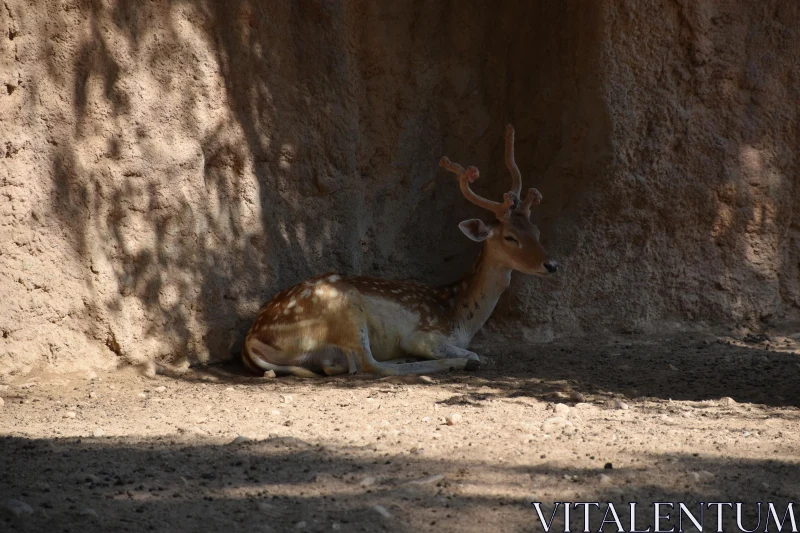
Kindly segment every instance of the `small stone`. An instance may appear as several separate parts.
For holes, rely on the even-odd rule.
[[[579,403],[585,402],[586,400],[585,396],[579,392],[575,391],[574,391],[570,393],[569,398],[573,401]]]
[[[542,428],[545,433],[550,433],[555,430],[564,428],[572,425],[572,423],[566,419],[562,417],[555,416],[544,420],[542,423]]]
[[[332,530],[337,531],[341,530],[341,524],[335,522],[331,524],[331,526]]]
[[[428,384],[432,384],[435,382],[434,381],[431,377],[423,375],[421,376],[419,376],[419,380],[421,383]]]
[[[374,485],[377,481],[375,477],[369,476],[363,478],[359,484],[363,487],[368,487]]]
[[[558,391],[554,392],[553,392],[546,395],[545,398],[555,400],[565,399],[569,399],[569,395],[564,392]]]
[[[604,466],[604,469],[609,470],[613,469],[613,464],[610,462],[606,462]]]
[[[605,401],[605,406],[611,409],[624,410],[628,410],[629,408],[628,404],[616,399],[614,399]]]
[[[233,445],[237,445],[249,442],[252,440],[250,438],[242,435],[239,435],[232,440],[230,444]]]
[[[304,521],[300,521],[295,524],[295,529],[304,529],[307,527],[307,523]]]
[[[266,378],[276,378],[276,374],[274,370],[268,370],[264,372],[263,377]]]
[[[164,386],[159,386],[152,389],[155,391],[153,392],[162,393],[166,391],[166,387]]]
[[[720,399],[720,405],[727,407],[735,406],[737,402],[732,398],[730,397],[724,397]]]
[[[137,397],[142,399],[146,399],[147,397],[147,395],[143,392],[141,392],[137,394]]]
[[[96,399],[97,397],[97,393],[93,391],[91,393],[90,391],[89,395],[88,395],[90,399]]]
[[[376,505],[372,507],[373,512],[374,511],[383,517],[387,519],[392,518],[392,514],[384,507],[380,505]]]
[[[97,518],[98,518],[98,513],[93,509],[88,507],[84,507],[79,511],[79,515],[88,517]]]
[[[97,375],[93,370],[89,370],[86,375],[86,378],[91,381],[97,379],[98,376]]]
[[[448,426],[452,426],[457,424],[462,420],[462,416],[458,413],[451,413],[445,416],[445,421]]]
[[[669,364],[668,366],[670,370],[675,371],[679,371],[679,369],[675,366],[673,364]]]
[[[414,480],[408,482],[408,484],[415,485],[424,485],[428,484],[437,483],[446,477],[442,474],[438,474],[430,476]]]
[[[146,378],[154,379],[157,373],[157,369],[155,363],[149,360],[142,364],[140,369],[143,376],[148,377]]]
[[[270,411],[270,414],[273,416],[280,416],[280,411],[276,409],[274,409]]]
[[[571,410],[570,407],[565,404],[555,404],[554,408],[555,414],[561,416],[565,417],[568,416]]]
[[[94,437],[99,438],[99,437],[103,437],[105,434],[105,433],[103,429],[98,427],[99,428],[95,428],[92,433]]]
[[[599,483],[602,485],[607,485],[611,484],[612,480],[613,479],[609,476],[605,474],[600,474],[598,480],[599,478]]]
[[[63,418],[68,418],[72,419],[76,418],[77,415],[76,412],[72,411],[67,411],[63,416],[65,417]]]
[[[6,503],[6,509],[15,517],[20,517],[20,516],[33,514],[33,508],[29,505],[21,500],[13,499],[9,499]]]
[[[689,478],[694,482],[699,482],[701,478],[700,474],[697,472],[689,472]]]
[[[280,398],[280,402],[283,403],[288,404],[292,403],[293,399],[291,395],[281,395]]]

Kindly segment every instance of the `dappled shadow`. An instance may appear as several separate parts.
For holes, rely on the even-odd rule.
[[[707,336],[686,334],[682,336],[650,337],[632,335],[614,339],[609,337],[590,346],[581,340],[567,341],[544,344],[520,344],[499,336],[484,337],[474,349],[489,359],[489,363],[476,372],[445,373],[430,376],[441,386],[452,389],[455,393],[442,403],[449,405],[469,404],[476,405],[499,398],[530,397],[545,401],[576,402],[568,396],[570,392],[580,393],[594,403],[618,398],[626,401],[665,400],[700,402],[729,398],[737,403],[800,408],[800,356],[795,351],[797,341],[785,340],[793,344],[768,345],[761,337],[747,337],[759,341],[755,344],[725,340],[709,341]],[[175,373],[165,368],[166,375],[179,380],[228,382],[259,387],[275,381],[301,389],[312,385],[318,393],[326,387],[343,388],[380,387],[390,384],[423,384],[417,376],[380,378],[364,375],[308,379],[288,377],[270,379],[254,375],[237,360],[225,364],[196,367],[187,372]]]
[[[613,398],[636,400],[652,399],[698,402],[731,398],[736,402],[785,407],[800,407],[800,398],[796,392],[800,386],[800,355],[791,351],[770,351],[761,346],[729,344],[725,341],[709,342],[706,338],[687,336],[681,337],[643,338],[634,335],[623,341],[598,342],[594,347],[580,342],[489,348],[486,354],[495,356],[496,364],[477,374],[472,380],[474,385],[486,385],[496,390],[491,393],[465,393],[454,396],[450,401],[459,402],[497,396],[506,397],[528,396],[545,400],[570,401],[568,392],[578,392],[589,398],[600,401]]]
[[[509,186],[502,162],[502,126],[512,118],[521,132],[544,131],[520,135],[520,161],[527,166],[549,168],[568,155],[530,154],[535,138],[550,147],[567,138],[564,119],[545,96],[513,116],[539,79],[547,81],[546,94],[591,104],[600,98],[598,85],[580,89],[569,81],[575,49],[588,46],[568,39],[577,28],[560,33],[576,10],[537,3],[517,12],[518,5],[498,10],[480,3],[430,6],[368,5],[306,1],[278,5],[247,0],[144,3],[125,0],[108,3],[86,0],[53,10],[34,38],[47,51],[47,77],[33,85],[32,107],[53,92],[72,107],[49,133],[50,209],[76,256],[89,336],[127,359],[220,361],[233,355],[259,306],[278,290],[324,270],[449,282],[460,274],[474,252],[457,231],[457,222],[476,213],[461,197],[453,179],[436,166],[442,153],[482,165],[493,178],[477,185],[497,196]],[[500,40],[479,30],[487,23],[506,27],[521,16],[547,32],[510,33]],[[551,221],[566,202],[552,174],[535,181],[553,200],[543,217]],[[590,180],[602,167],[580,165],[559,179],[563,185]],[[579,154],[606,143],[602,126],[595,137],[566,141]],[[526,52],[542,40],[559,53],[534,59]],[[594,8],[581,15],[583,27],[595,25]],[[508,61],[496,61],[494,53],[508,53]],[[73,46],[75,54],[55,53]]]
[[[800,495],[800,465],[782,461],[705,458],[676,454],[631,457],[630,466],[608,471],[599,464],[597,469],[574,468],[540,459],[532,449],[530,460],[516,465],[454,458],[446,461],[405,454],[378,453],[373,448],[339,446],[327,443],[309,443],[286,437],[226,445],[175,437],[140,439],[66,439],[48,440],[7,437],[0,440],[0,460],[5,474],[0,480],[0,497],[21,499],[33,508],[33,515],[0,518],[7,531],[40,531],[56,523],[60,531],[118,531],[173,530],[284,531],[297,527],[310,531],[377,531],[467,531],[489,526],[507,531],[530,531],[537,518],[530,502],[534,497],[550,510],[553,501],[614,502],[623,521],[629,524],[627,502],[635,501],[648,510],[639,515],[644,524],[652,522],[652,501],[681,502],[696,510],[698,502],[737,501],[745,503],[743,516],[748,522],[756,520],[755,502],[770,501],[784,506]],[[705,480],[688,483],[685,472],[701,472]],[[726,513],[725,530],[734,530],[735,513]],[[384,517],[373,508],[380,504],[392,517]],[[716,520],[714,511],[708,511],[705,520]],[[613,475],[599,484],[600,474]],[[592,524],[602,519],[595,515]]]

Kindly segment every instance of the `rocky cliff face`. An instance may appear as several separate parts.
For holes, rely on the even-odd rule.
[[[601,332],[651,331],[688,326],[749,325],[794,318],[800,305],[800,196],[798,192],[798,7],[790,2],[651,1],[454,3],[338,2],[5,0],[0,13],[0,296],[0,373],[18,372],[46,362],[64,368],[152,358],[199,362],[228,358],[260,306],[276,291],[313,274],[332,270],[443,283],[458,276],[478,250],[456,228],[461,219],[487,215],[461,198],[454,179],[436,166],[441,155],[482,168],[478,192],[499,197],[510,182],[502,157],[504,124],[517,127],[517,158],[527,186],[537,186],[546,198],[535,214],[547,247],[564,267],[554,280],[516,278],[489,327],[530,341]]]

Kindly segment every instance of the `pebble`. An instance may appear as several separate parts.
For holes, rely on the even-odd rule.
[[[65,417],[63,418],[68,418],[72,419],[76,418],[77,415],[76,412],[72,411],[67,411],[63,416]]]
[[[230,444],[233,445],[237,445],[249,442],[253,440],[248,437],[241,435],[239,435],[232,440]]]
[[[274,409],[270,411],[270,414],[274,416],[279,416],[281,414],[279,410],[275,409]]]
[[[611,484],[612,480],[613,479],[609,476],[605,474],[600,474],[599,477],[599,483],[602,485],[606,485]]]
[[[88,370],[86,375],[86,379],[91,380],[89,381],[94,380],[98,377],[96,372],[92,370]]]
[[[6,508],[13,516],[18,517],[24,515],[28,515],[33,514],[33,508],[29,505],[21,500],[13,499],[9,499],[6,503]]]
[[[574,391],[570,393],[569,397],[572,401],[580,403],[585,402],[586,400],[585,396],[579,392],[575,391]]]
[[[368,487],[374,485],[377,481],[375,477],[369,476],[367,476],[362,479],[360,483],[360,486],[364,487]]]
[[[451,413],[447,415],[446,414],[445,421],[448,426],[452,426],[457,424],[462,420],[462,416],[458,413]]]
[[[95,428],[93,431],[93,436],[97,438],[102,437],[105,435],[105,431],[101,428]]]
[[[570,407],[565,404],[555,404],[554,409],[556,415],[567,417],[571,411]]]
[[[156,374],[156,364],[152,361],[149,360],[142,364],[141,369],[141,373],[146,377],[151,379],[155,378]]]
[[[563,417],[556,416],[545,419],[542,423],[542,428],[544,432],[549,433],[557,429],[565,428],[572,425],[572,423]]]
[[[281,395],[280,398],[281,403],[289,404],[292,403],[293,399],[291,395]]]
[[[432,384],[435,382],[434,381],[431,377],[423,375],[421,376],[419,376],[419,381],[422,383],[428,384]]]
[[[668,366],[670,370],[674,371],[678,371],[679,369],[675,366],[673,364],[669,364]]]
[[[730,397],[724,397],[720,399],[720,405],[728,407],[736,405],[737,402],[732,398]]]
[[[628,410],[629,408],[628,404],[616,399],[612,399],[605,402],[606,407],[613,409],[624,410]]]
[[[79,515],[84,516],[96,518],[98,518],[98,513],[93,509],[88,507],[84,507],[86,508],[82,508],[79,512]]]
[[[414,480],[408,482],[408,484],[415,485],[422,485],[436,483],[445,478],[444,474],[439,474],[430,476]]]
[[[380,505],[376,505],[372,507],[373,512],[374,511],[383,517],[388,519],[392,518],[392,514],[384,507]]]
[[[152,389],[155,391],[153,392],[162,393],[166,391],[166,387],[164,386],[159,386]]]
[[[689,476],[692,481],[695,482],[699,482],[701,478],[700,474],[697,472],[689,472]]]
[[[141,392],[137,394],[137,397],[142,399],[146,399],[147,397],[147,395],[143,392]]]
[[[88,396],[89,396],[90,399],[96,399],[97,397],[97,393],[92,391],[93,392],[90,392]]]
[[[268,370],[264,372],[263,377],[266,378],[275,378],[276,376],[276,374],[274,370]]]
[[[304,529],[307,527],[307,523],[304,521],[300,521],[295,524],[295,529]]]

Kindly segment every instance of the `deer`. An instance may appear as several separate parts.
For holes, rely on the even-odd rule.
[[[512,178],[511,188],[498,203],[474,193],[470,186],[481,174],[476,166],[466,168],[442,156],[439,166],[456,175],[464,199],[496,215],[488,224],[477,218],[461,221],[459,228],[469,240],[483,243],[483,247],[471,270],[456,282],[436,287],[413,281],[396,281],[364,276],[345,276],[332,272],[313,277],[280,292],[261,308],[245,339],[242,351],[243,363],[254,372],[303,377],[314,377],[361,373],[383,376],[415,375],[458,370],[478,370],[482,357],[467,349],[473,337],[490,317],[502,293],[509,287],[512,271],[544,277],[557,273],[558,264],[549,258],[540,241],[540,230],[530,221],[531,207],[543,201],[541,193],[532,187],[521,200],[522,178],[515,160],[514,145],[515,129],[508,124],[505,136],[505,162]],[[405,362],[410,355],[413,362]]]

